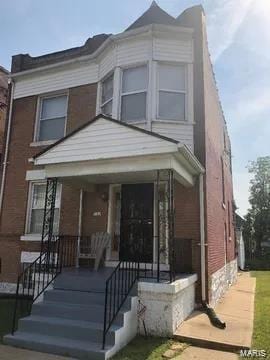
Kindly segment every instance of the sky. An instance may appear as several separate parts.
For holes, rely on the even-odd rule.
[[[244,216],[249,206],[248,200],[250,175],[247,169],[248,162],[270,154],[270,33],[269,29],[270,15],[270,0],[157,0],[158,5],[173,16],[178,16],[185,8],[201,3],[204,7],[207,19],[208,41],[223,110],[227,122],[232,144],[234,191],[235,198],[239,214]],[[151,0],[45,0],[14,0],[10,1],[0,0],[0,64],[10,70],[11,55],[22,53],[27,53],[34,56],[82,45],[87,38],[99,33],[120,33],[142,14],[151,5]]]

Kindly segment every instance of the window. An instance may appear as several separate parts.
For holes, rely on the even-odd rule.
[[[101,110],[102,114],[109,116],[112,116],[112,112],[113,94],[113,74],[110,76],[102,82],[102,86],[101,103]]]
[[[45,200],[46,188],[46,183],[31,183],[31,190],[30,205],[29,214],[28,233],[35,234],[42,234],[43,221],[44,213]],[[53,228],[54,233],[58,233],[59,217],[60,195],[60,185],[57,186],[55,205],[54,220],[54,230]]]
[[[168,120],[177,120],[181,121],[186,119],[186,112],[185,108],[186,96],[186,71],[184,66],[175,65],[159,64],[158,71],[158,118]]]
[[[40,102],[39,123],[37,138],[38,141],[43,141],[54,140],[59,139],[63,137],[65,133],[65,127],[67,108],[67,95],[58,95],[60,96],[41,98]]]
[[[148,72],[146,64],[145,66],[136,67],[123,70],[122,79],[121,104],[121,120],[127,122],[134,122],[144,120],[146,120],[146,108],[147,96],[148,76]]]

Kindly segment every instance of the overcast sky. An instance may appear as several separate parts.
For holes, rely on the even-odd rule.
[[[205,9],[207,17],[209,44],[220,95],[232,142],[235,198],[240,214],[244,215],[248,207],[248,201],[249,175],[246,167],[249,160],[270,154],[270,33],[269,29],[270,15],[270,0],[157,0],[158,4],[171,15],[178,16],[185,8],[201,2]],[[149,7],[151,0],[48,0],[44,1],[30,0],[0,0],[0,64],[9,69],[11,56],[18,53],[28,53],[35,56],[83,44],[87,38],[98,33],[119,33],[127,27]]]

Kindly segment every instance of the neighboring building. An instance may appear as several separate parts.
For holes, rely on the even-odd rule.
[[[8,77],[9,73],[6,69],[1,66],[0,67],[0,154],[1,158],[0,159],[2,159],[3,148],[4,132],[6,117],[7,110],[8,96]]]
[[[236,222],[235,226],[236,230],[236,240],[237,244],[238,262],[238,267],[242,270],[246,269],[245,268],[245,246],[243,236],[243,228],[245,221],[241,216],[236,213],[235,214],[235,218]]]
[[[1,260],[0,289],[13,290],[23,264],[30,264],[39,256],[41,239],[44,245],[53,233],[80,240],[96,232],[109,231],[112,239],[106,254],[106,266],[115,267],[119,261],[140,261],[140,266],[145,269],[145,277],[153,276],[156,280],[152,282],[143,282],[143,271],[139,282],[139,296],[146,307],[145,318],[148,334],[169,336],[200,302],[205,301],[214,306],[230,284],[236,280],[237,270],[236,245],[233,217],[233,191],[230,141],[219,98],[207,45],[205,16],[201,6],[190,7],[175,19],[153,3],[150,8],[124,32],[116,35],[101,34],[87,40],[83,46],[42,56],[16,55],[12,60],[13,96],[12,100],[11,130],[8,149],[3,201],[1,211],[0,256]],[[44,339],[40,329],[49,329],[39,324],[27,342],[27,337],[16,335],[8,342],[40,349]],[[87,285],[75,277],[63,280],[60,275],[56,283],[60,289],[79,290]],[[109,356],[135,335],[137,328],[134,324],[121,338],[123,342],[111,351]],[[49,343],[46,350],[77,355],[71,350],[63,351],[60,346]],[[169,273],[168,283],[155,283]],[[98,272],[94,278],[97,286],[103,276]],[[35,306],[36,312],[45,307],[43,303]],[[44,224],[43,219],[45,200],[47,205]],[[46,178],[50,189],[46,194]],[[57,334],[54,326],[50,335]],[[51,222],[54,207],[54,223]],[[80,334],[73,330],[70,334]]]

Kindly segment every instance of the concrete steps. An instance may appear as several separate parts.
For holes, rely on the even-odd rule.
[[[33,304],[32,308],[31,315],[19,320],[18,329],[13,336],[9,335],[4,337],[4,342],[7,344],[39,351],[61,355],[74,357],[80,359],[103,360],[109,358],[124,346],[136,335],[137,327],[137,299],[134,288],[133,296],[129,296],[116,318],[106,337],[106,348],[102,351],[103,319],[104,315],[105,283],[112,269],[108,272],[108,268],[101,272],[81,271],[76,270],[61,274],[56,280],[53,289],[45,291],[43,301]]]

